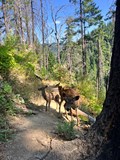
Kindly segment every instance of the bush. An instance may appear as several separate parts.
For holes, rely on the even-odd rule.
[[[6,82],[4,82],[0,80],[0,141],[6,141],[11,137],[12,133],[12,131],[10,130],[8,122],[6,117],[8,113],[9,114],[12,114],[12,116],[15,112],[15,108],[12,101],[12,87]]]
[[[19,53],[14,53],[13,56],[16,62],[16,67],[18,67],[21,69],[19,70],[24,70],[24,72],[25,72],[27,76],[31,76],[34,75],[36,64],[37,66],[37,59],[38,61],[37,56],[34,52],[29,51],[31,52],[29,52],[25,51],[27,52],[22,51],[18,54]]]
[[[77,86],[78,86],[78,90],[79,89],[81,94],[90,99],[94,96],[95,98],[96,94],[96,88],[93,80],[92,82],[90,79],[86,78],[82,79],[79,81],[79,82]]]
[[[72,82],[74,78],[74,74],[70,74],[70,73],[65,65],[57,64],[55,64],[52,69],[53,69],[53,73],[52,73],[55,80],[57,80],[63,82],[67,84],[72,83]]]
[[[78,84],[77,85],[77,86],[80,91],[81,96],[82,94],[81,99],[82,103],[82,107],[81,107],[85,112],[94,114],[96,116],[100,113],[102,109],[102,105],[104,100],[104,92],[100,98],[99,96],[99,100],[97,96],[97,91],[95,82],[87,77],[85,78],[80,80]]]
[[[20,109],[15,107],[14,100],[14,96],[18,96],[13,94],[15,93],[12,92],[12,87],[6,82],[2,82],[2,87],[0,89],[0,109],[1,113],[0,114],[5,116],[10,115],[16,115],[16,114],[21,112],[21,111]],[[20,103],[24,103],[24,99],[23,101],[22,97]],[[20,100],[20,97],[19,98]]]
[[[45,67],[41,67],[40,71],[38,73],[42,79],[47,79],[49,76],[49,74],[46,68]]]
[[[14,63],[14,59],[9,50],[7,50],[9,49],[4,46],[1,46],[0,49],[0,72],[4,77],[5,75],[5,77],[9,75],[9,71],[12,66],[13,68]]]
[[[60,136],[66,140],[71,140],[75,138],[76,137],[76,133],[74,129],[75,124],[74,121],[69,122],[71,123],[68,122],[60,123],[57,125],[57,131],[59,135]]]
[[[49,62],[48,65],[48,70],[51,74],[53,71],[52,69],[53,67],[57,62],[55,56],[55,54],[51,52],[49,53],[48,62]]]
[[[9,125],[6,119],[3,115],[0,115],[0,141],[6,141],[11,138],[12,134],[12,133],[14,131],[10,130]]]
[[[20,42],[18,37],[14,36],[9,34],[9,36],[8,34],[4,42],[5,46],[10,50],[19,46],[20,45],[19,41]]]
[[[14,110],[14,108],[12,100],[12,94],[11,96],[12,92],[12,88],[7,82],[3,82],[5,83],[2,83],[2,86],[0,90],[0,109],[2,114],[6,115],[8,112],[12,114]]]

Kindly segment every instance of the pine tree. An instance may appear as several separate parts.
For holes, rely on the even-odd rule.
[[[102,18],[101,13],[101,12],[97,6],[96,6],[95,2],[92,1],[94,0],[79,0],[79,10],[77,14],[79,15],[76,19],[75,17],[75,22],[79,24],[80,24],[80,31],[79,31],[81,35],[80,40],[80,42],[82,46],[82,63],[83,75],[86,75],[87,71],[86,61],[87,57],[86,52],[86,42],[87,44],[86,35],[87,33],[86,32],[89,27],[96,25],[100,22]],[[77,1],[76,1],[72,1],[70,2],[77,3]]]
[[[65,37],[63,40],[64,40],[64,54],[67,54],[65,55],[66,57],[67,67],[71,75],[73,64],[72,66],[73,62],[72,56],[73,52],[72,54],[73,48],[73,43],[74,45],[73,41],[74,31],[74,26],[73,19],[74,18],[70,17],[66,20],[66,26],[67,24],[66,28]]]

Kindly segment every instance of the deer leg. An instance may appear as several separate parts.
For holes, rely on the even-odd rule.
[[[48,102],[49,112],[50,110],[50,105],[51,101]]]
[[[70,109],[71,121],[73,121],[73,116],[72,109]]]
[[[60,101],[59,108],[59,115],[61,112],[61,103]]]
[[[59,115],[61,113],[61,109],[62,99],[61,102],[59,104]]]
[[[58,108],[58,103],[56,101],[56,112]]]
[[[65,115],[68,120],[68,113],[65,109]]]
[[[47,107],[48,103],[46,100],[46,110],[47,112]]]
[[[77,123],[77,127],[79,124],[78,113],[78,109],[77,108],[75,109],[76,113]]]
[[[58,101],[56,101],[56,112],[60,106],[60,102]]]

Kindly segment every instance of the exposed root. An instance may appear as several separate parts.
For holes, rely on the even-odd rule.
[[[37,158],[39,160],[44,160],[50,153],[52,149],[52,138],[50,138],[50,142],[49,149],[42,157],[37,156],[34,158]],[[41,143],[44,147],[45,145],[39,141],[39,143]]]

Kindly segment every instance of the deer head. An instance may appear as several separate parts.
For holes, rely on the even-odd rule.
[[[67,96],[63,93],[63,97],[64,95],[65,97],[64,98],[65,102],[64,106],[67,111],[69,111],[71,108],[74,109],[78,107],[78,101],[80,97],[80,96],[69,97]]]

